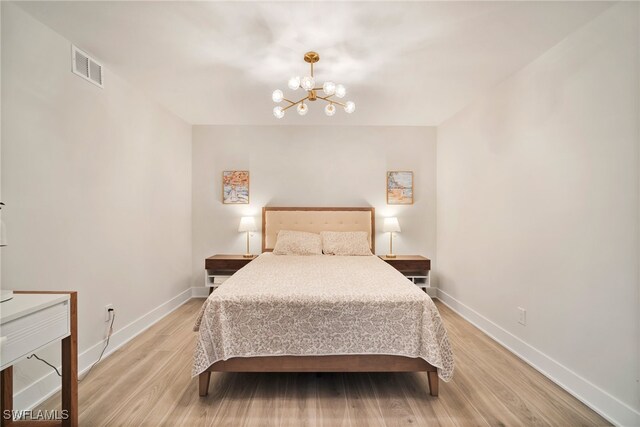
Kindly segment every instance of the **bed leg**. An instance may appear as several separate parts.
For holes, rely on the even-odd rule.
[[[430,395],[433,396],[437,397],[438,395],[438,390],[439,380],[438,376],[437,371],[429,371],[427,372],[428,376],[428,380],[430,391]]]
[[[211,371],[206,371],[199,374],[199,395],[202,397],[207,396],[210,382]]]

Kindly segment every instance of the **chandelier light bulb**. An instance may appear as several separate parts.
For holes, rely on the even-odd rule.
[[[275,117],[279,119],[284,117],[285,113],[283,110],[284,109],[280,106],[276,106],[273,110],[273,113]]]
[[[300,114],[298,115],[304,116],[308,111],[308,106],[304,103],[300,103],[297,107],[297,112]]]
[[[324,110],[326,115],[328,116],[332,116],[335,114],[336,110],[335,105],[333,104],[328,104],[325,108]]]
[[[342,84],[338,84],[335,88],[335,95],[339,98],[343,98],[346,94],[346,89]]]
[[[293,90],[297,90],[300,86],[300,77],[298,76],[293,76],[295,77],[291,77],[288,82],[288,87]]]
[[[328,81],[323,84],[323,92],[328,96],[330,96],[334,94],[336,89],[336,87],[335,83]]]
[[[301,84],[302,88],[306,90],[311,90],[314,88],[315,82],[314,78],[310,76],[306,76],[302,79]]]
[[[355,103],[351,101],[347,101],[344,107],[345,112],[350,114],[354,112],[355,110]]]
[[[278,89],[279,90],[275,90],[272,95],[272,100],[277,103],[281,102],[283,99],[284,98],[283,93],[282,91]]]

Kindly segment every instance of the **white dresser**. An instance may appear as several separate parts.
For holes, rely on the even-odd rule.
[[[63,291],[57,292],[15,291],[13,299],[0,303],[0,375],[2,382],[0,401],[0,423],[3,427],[23,424],[28,425],[65,426],[74,427],[78,425],[77,386],[77,293],[73,291]],[[55,342],[61,342],[62,373],[61,386],[62,409],[60,418],[54,420],[27,419],[16,422],[13,413],[13,365],[46,346]],[[14,408],[20,410],[28,408]]]
[[[17,293],[11,300],[0,303],[0,370],[13,365],[29,355],[38,351],[43,347],[62,339],[70,335],[70,294],[21,294]]]

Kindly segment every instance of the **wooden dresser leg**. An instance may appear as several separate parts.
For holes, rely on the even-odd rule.
[[[207,396],[210,382],[211,371],[206,371],[199,374],[199,395],[203,397]]]
[[[11,423],[12,417],[11,411],[13,410],[13,367],[9,366],[3,370],[0,375],[2,382],[1,388],[0,407],[1,412],[0,413],[1,426],[7,426]],[[10,411],[11,416],[5,419],[5,411]]]
[[[437,371],[429,371],[427,373],[428,375],[428,379],[430,391],[430,395],[433,396],[438,396],[438,392],[439,380],[438,376]]]
[[[78,427],[78,389],[77,366],[78,359],[77,350],[77,292],[70,292],[70,336],[63,339],[61,344],[62,350],[62,391],[61,389],[62,411],[67,410],[67,418],[62,420],[62,427]]]

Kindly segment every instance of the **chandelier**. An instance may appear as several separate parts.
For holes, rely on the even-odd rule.
[[[288,83],[288,87],[293,90],[301,89],[306,91],[306,96],[298,101],[293,101],[285,98],[283,92],[278,89],[273,92],[272,99],[275,103],[288,102],[286,106],[276,106],[273,110],[274,116],[279,119],[284,117],[286,110],[295,106],[299,115],[304,116],[308,111],[308,101],[312,102],[319,99],[327,102],[324,111],[327,116],[333,116],[336,111],[336,105],[340,106],[349,114],[355,111],[355,105],[352,101],[341,102],[334,98],[344,98],[346,94],[346,90],[344,86],[330,81],[325,82],[321,87],[317,87],[314,75],[314,64],[320,60],[318,53],[311,51],[304,54],[304,60],[310,64],[310,75],[302,78],[298,76],[291,77]]]

